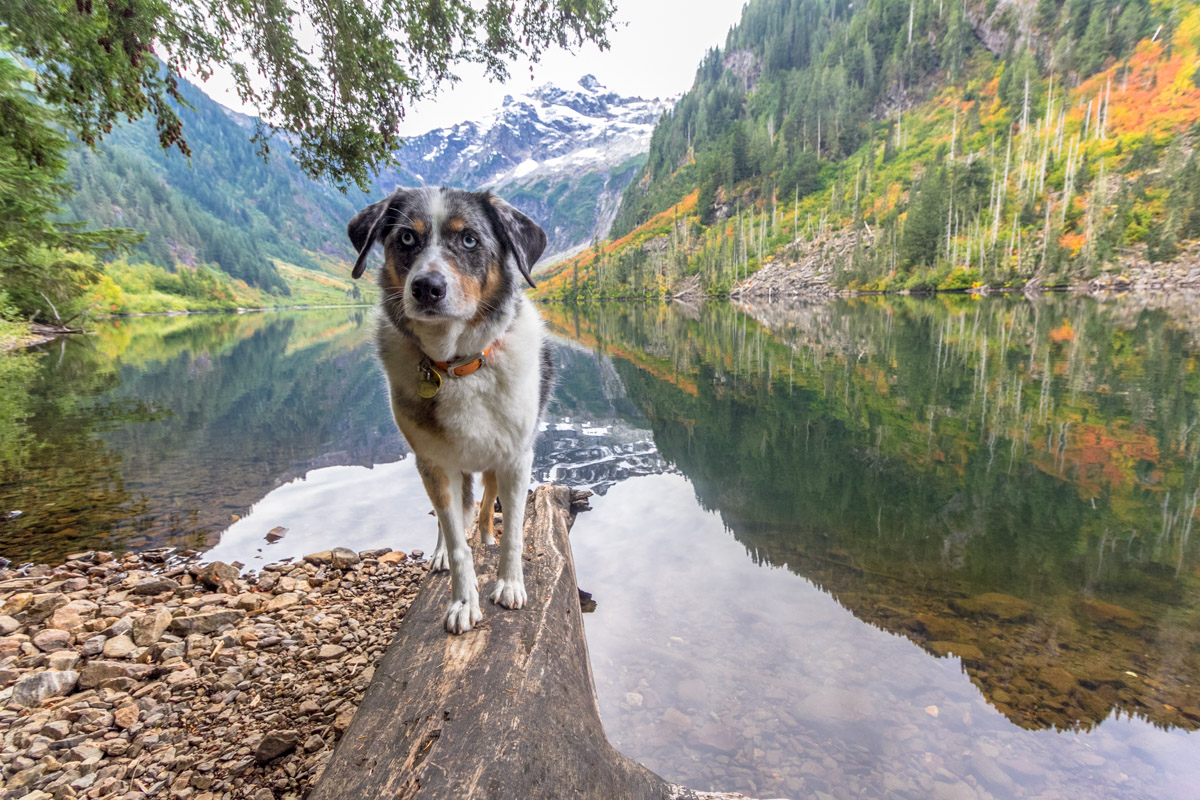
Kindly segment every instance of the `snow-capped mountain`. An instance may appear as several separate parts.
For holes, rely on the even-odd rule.
[[[656,121],[674,100],[624,97],[605,88],[594,76],[586,75],[574,87],[565,89],[548,83],[523,96],[506,96],[503,105],[478,120],[466,121],[409,139],[398,155],[400,170],[380,176],[378,187],[389,191],[397,185],[449,185],[472,189],[492,188],[541,224],[551,239],[546,255],[565,252],[608,234],[622,191],[642,165]]]

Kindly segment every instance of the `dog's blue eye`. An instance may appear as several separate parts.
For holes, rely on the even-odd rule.
[[[469,250],[473,249],[478,245],[478,241],[476,237],[468,233],[463,236],[462,241],[464,247]]]
[[[401,244],[407,247],[413,246],[416,242],[416,236],[411,230],[405,230],[400,235],[400,240]]]

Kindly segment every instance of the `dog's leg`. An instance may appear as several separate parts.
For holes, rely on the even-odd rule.
[[[528,451],[513,468],[497,471],[498,485],[503,511],[504,530],[502,540],[497,582],[491,597],[493,602],[510,609],[521,609],[528,600],[523,578],[523,526],[532,461],[532,451]]]
[[[439,515],[438,522],[438,533],[437,542],[430,563],[430,569],[435,572],[447,571],[450,567],[447,553],[446,540],[443,528],[443,524]]]
[[[462,502],[463,528],[468,535],[475,519],[474,494],[474,485],[473,474],[468,472],[461,473],[462,479]]]
[[[482,476],[483,490],[483,496],[479,507],[478,518],[478,524],[483,543],[490,545],[495,544],[495,540],[493,528],[494,518],[494,506],[498,492],[496,475],[494,471],[485,471]]]
[[[451,601],[444,619],[445,630],[454,633],[465,633],[482,619],[472,553],[467,541],[463,525],[462,502],[462,481],[450,481],[445,471],[433,464],[419,460],[418,468],[437,515],[450,567]]]
[[[390,405],[395,423],[400,431],[407,441],[411,442],[413,429],[411,423],[403,412],[404,402],[398,399],[397,391],[393,388],[389,393]],[[449,569],[449,562],[447,554],[444,526],[439,515],[437,542],[430,563],[430,569],[435,572],[445,571]],[[421,460],[417,459],[418,472],[425,478]],[[432,500],[434,496],[426,481],[427,491],[436,508],[437,500]]]

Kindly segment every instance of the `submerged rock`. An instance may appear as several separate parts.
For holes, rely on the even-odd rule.
[[[687,739],[690,744],[697,747],[709,749],[720,753],[733,754],[740,748],[740,739],[728,728],[716,722],[709,722],[698,728],[689,732]]]
[[[991,616],[1004,621],[1023,621],[1033,617],[1033,606],[1027,601],[1007,594],[994,592],[982,594],[969,598],[952,600],[951,604],[956,610],[966,614]]]
[[[1090,598],[1086,598],[1081,601],[1081,607],[1084,615],[1093,622],[1104,624],[1114,624],[1130,630],[1135,630],[1140,628],[1144,625],[1144,621],[1140,615],[1122,606]]]

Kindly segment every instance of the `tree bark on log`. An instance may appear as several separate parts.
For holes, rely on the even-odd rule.
[[[441,621],[450,594],[447,573],[429,574],[378,667],[359,708],[310,797],[315,800],[556,800],[563,797],[587,800],[684,800],[694,798],[741,798],[736,794],[700,793],[672,785],[612,748],[603,732],[588,655],[569,539],[571,492],[566,486],[539,486],[526,508],[524,568],[529,604],[516,612],[488,603],[482,622],[463,636],[446,634]],[[481,546],[473,529],[472,541],[482,597],[495,578],[499,548]]]

